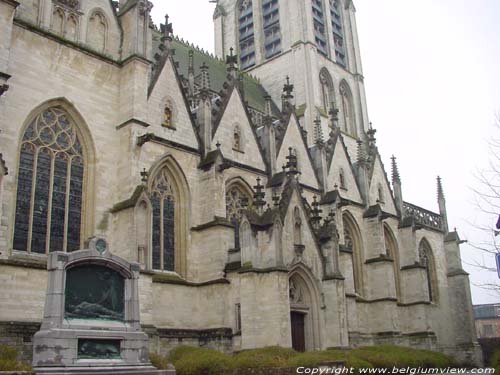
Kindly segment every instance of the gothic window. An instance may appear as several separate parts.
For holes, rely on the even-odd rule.
[[[88,25],[87,38],[87,42],[95,51],[100,52],[104,52],[106,48],[107,28],[107,23],[106,18],[100,11],[96,11],[92,13],[89,19]]]
[[[175,129],[174,120],[174,115],[171,103],[167,102],[164,107],[163,118],[162,126],[165,127]]]
[[[44,111],[35,118],[26,129],[22,141],[19,160],[14,237],[13,248],[17,250],[43,254],[55,251],[77,251],[81,245],[83,186],[85,167],[85,158],[80,136],[74,123],[61,107],[52,107]]]
[[[62,36],[64,31],[64,25],[65,15],[63,10],[59,8],[55,8],[54,13],[53,11],[52,27],[52,31],[57,34]]]
[[[243,146],[242,133],[240,128],[237,124],[234,128],[233,133],[233,150],[241,152],[243,152]]]
[[[426,288],[428,292],[429,302],[436,302],[438,297],[437,288],[436,270],[431,247],[427,241],[428,240],[423,239],[420,243],[419,248],[419,259],[420,265],[425,268],[426,280]]]
[[[351,215],[347,214],[343,214],[344,240],[344,246],[352,252],[352,266],[354,290],[357,294],[362,294],[363,277],[362,276],[362,262],[363,260],[361,244],[361,237],[360,232],[357,225]]]
[[[322,96],[322,104],[325,111],[328,112],[331,106],[334,101],[334,89],[332,79],[328,71],[324,67],[320,73],[321,94]]]
[[[164,168],[158,172],[153,181],[150,198],[152,209],[152,267],[155,270],[170,271],[175,271],[175,207],[176,203],[175,199],[174,190],[172,186],[167,168]]]
[[[235,228],[234,237],[234,249],[240,249],[240,226],[241,220],[243,216],[243,211],[248,205],[251,200],[251,198],[249,194],[243,191],[241,187],[237,185],[233,185],[227,190],[226,195],[226,211],[227,219],[233,224]]]
[[[239,333],[239,331],[240,333],[242,328],[241,319],[241,304],[239,303],[238,302],[235,306],[235,332]]]
[[[330,9],[332,28],[333,37],[335,54],[336,60],[338,64],[344,67],[347,65],[345,44],[344,29],[342,19],[342,13],[341,4],[340,0],[330,0]]]
[[[78,22],[74,15],[70,15],[67,20],[66,25],[66,29],[65,33],[66,39],[73,41],[77,41],[78,29]]]
[[[341,168],[339,172],[339,176],[340,188],[343,189],[347,189],[346,181],[345,177],[345,173],[343,169]]]
[[[145,201],[141,201],[136,209],[136,220],[135,224],[137,243],[137,262],[144,266],[145,266],[148,255],[149,242],[150,242],[148,234],[149,222],[149,217],[150,217],[148,205]]]
[[[315,39],[316,44],[319,51],[324,55],[328,55],[327,50],[327,43],[325,19],[322,0],[312,0],[312,8],[313,20]]]
[[[255,64],[255,42],[254,31],[253,8],[252,0],[241,0],[239,3],[239,11],[238,20],[239,36],[240,58],[240,65],[241,69],[245,69]]]
[[[299,208],[295,206],[294,213],[294,245],[302,245],[302,221]]]
[[[352,96],[350,89],[346,82],[342,82],[340,86],[340,91],[342,108],[343,122],[343,131],[355,137],[357,136],[355,121],[354,116],[354,110]]]
[[[280,25],[279,2],[278,0],[263,0],[262,7],[263,17],[264,39],[265,57],[270,58],[280,53],[281,51],[281,38]]]
[[[386,255],[393,260],[393,267],[395,283],[396,295],[399,301],[401,294],[400,279],[399,256],[397,242],[394,236],[392,231],[387,224],[384,224],[384,235]]]

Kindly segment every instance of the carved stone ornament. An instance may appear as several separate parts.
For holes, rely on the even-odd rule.
[[[289,294],[290,302],[293,304],[298,304],[303,303],[303,296],[302,291],[299,286],[296,285],[294,281],[290,280],[289,285]]]
[[[54,2],[56,3],[72,9],[79,9],[80,7],[80,0],[55,0]]]
[[[138,4],[139,8],[139,12],[141,16],[148,14],[149,14],[153,7],[153,3],[147,0],[139,0]]]

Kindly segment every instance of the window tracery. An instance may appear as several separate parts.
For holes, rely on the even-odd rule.
[[[312,0],[312,4],[313,22],[314,27],[315,41],[319,51],[324,55],[328,55],[327,50],[327,44],[325,18],[323,7],[323,3],[322,0]]]
[[[427,283],[427,287],[429,299],[430,302],[435,302],[437,299],[437,289],[435,277],[435,266],[432,254],[432,250],[428,242],[424,238],[421,242],[419,246],[419,261],[420,265],[424,267],[426,275]]]
[[[240,234],[239,236],[240,228],[240,224],[243,217],[243,212],[246,208],[251,200],[250,196],[246,193],[237,185],[231,186],[226,193],[226,215],[228,220],[234,225],[235,229],[235,238],[234,245],[236,249],[240,249]]]
[[[253,8],[252,0],[242,0],[239,5],[239,13],[238,20],[239,36],[240,58],[240,68],[244,69],[254,65],[255,63],[255,42],[254,31]]]
[[[152,185],[150,197],[152,209],[152,266],[154,270],[171,271],[175,271],[175,207],[176,203],[175,199],[174,190],[170,182],[170,178],[167,169],[165,168],[159,171],[154,180]]]
[[[330,0],[330,9],[332,29],[334,45],[335,54],[337,63],[345,68],[347,66],[347,62],[345,45],[344,28],[342,18],[342,9],[341,5],[340,0]]]
[[[354,111],[352,99],[352,95],[350,89],[346,83],[342,82],[340,86],[340,91],[342,107],[343,121],[343,130],[352,136],[356,137],[357,136],[356,132],[356,128],[354,116]]]
[[[281,51],[281,42],[280,21],[279,4],[278,0],[264,0],[262,4],[263,21],[264,35],[264,43],[265,57],[270,58],[280,53]]]
[[[334,101],[334,90],[331,76],[325,68],[323,68],[320,73],[320,79],[322,99],[323,108],[327,112],[329,111],[331,106]]]
[[[95,51],[100,52],[104,52],[106,48],[107,30],[107,23],[106,18],[100,11],[96,11],[92,13],[89,19],[88,25],[87,38],[87,42]]]
[[[54,251],[72,251],[80,249],[81,241],[83,186],[85,167],[85,161],[82,144],[75,125],[64,110],[58,107],[52,107],[39,114],[26,129],[22,140],[18,175],[14,239],[13,248],[18,250],[36,253],[46,253]]]

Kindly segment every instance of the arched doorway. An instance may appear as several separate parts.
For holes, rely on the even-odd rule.
[[[289,285],[290,315],[291,328],[292,348],[301,352],[315,350],[319,350],[321,347],[318,310],[318,293],[312,277],[309,274],[305,268],[299,266],[290,272]]]

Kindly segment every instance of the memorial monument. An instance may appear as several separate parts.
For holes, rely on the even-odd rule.
[[[35,334],[34,341],[33,366],[37,374],[51,375],[72,374],[139,374],[174,375],[174,370],[156,370],[149,361],[148,336],[141,330],[138,291],[139,265],[128,262],[110,253],[106,241],[102,238],[94,238],[89,241],[88,249],[70,253],[56,252],[50,254],[48,262],[49,279],[43,320],[40,331]]]

